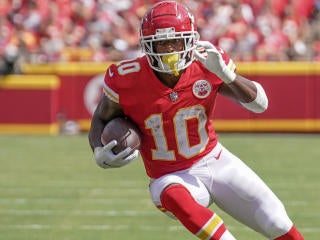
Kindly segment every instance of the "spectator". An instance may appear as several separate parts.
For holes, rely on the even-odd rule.
[[[121,0],[116,1],[106,0],[58,0],[54,1],[44,0],[17,0],[13,1],[3,0],[0,4],[0,67],[2,74],[16,72],[20,62],[39,63],[73,61],[115,61],[125,58],[133,58],[141,54],[139,46],[139,40],[135,32],[139,27],[141,15],[157,0],[139,0],[135,1]],[[238,61],[319,61],[320,51],[319,43],[320,33],[318,25],[320,4],[320,0],[285,0],[281,1],[273,0],[203,0],[199,1],[191,0],[179,0],[196,10],[195,15],[199,24],[199,31],[203,40],[208,40],[227,50],[232,57]]]

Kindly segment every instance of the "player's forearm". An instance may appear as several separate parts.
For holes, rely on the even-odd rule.
[[[227,84],[233,93],[233,94],[238,102],[240,102],[244,103],[253,101],[256,97],[256,89],[257,91],[255,84],[251,81],[239,75],[236,75],[236,77],[234,81],[232,83],[228,84]]]
[[[104,127],[104,121],[102,121],[95,113],[92,118],[91,125],[88,136],[90,146],[93,151],[95,147],[97,147],[102,146],[101,139],[101,137],[100,137]]]
[[[228,84],[228,85],[233,92],[236,99],[242,106],[251,111],[257,113],[261,113],[265,111],[267,109],[268,105],[268,99],[264,90],[262,86],[258,83],[254,81],[249,80],[239,75],[237,75],[235,80],[232,83]]]

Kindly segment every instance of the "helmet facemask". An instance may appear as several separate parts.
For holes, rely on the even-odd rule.
[[[196,44],[199,38],[199,34],[195,31],[175,32],[175,30],[172,26],[171,28],[157,29],[155,35],[143,36],[141,34],[140,42],[142,49],[142,51],[146,54],[150,67],[155,70],[161,72],[173,74],[177,76],[181,70],[186,68],[193,62],[194,58],[194,51],[196,47]],[[184,43],[184,50],[180,51],[173,52],[167,53],[158,53],[155,51],[154,44],[157,41],[173,40],[175,39],[183,39]]]

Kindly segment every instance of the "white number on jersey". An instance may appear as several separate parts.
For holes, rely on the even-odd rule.
[[[174,127],[174,132],[176,140],[178,150],[179,154],[186,158],[190,158],[204,150],[207,144],[209,139],[205,127],[207,121],[207,117],[205,113],[205,109],[201,105],[195,106],[178,110],[176,114],[173,119]],[[163,127],[163,121],[162,114],[155,114],[147,118],[145,122],[146,128],[151,130],[155,143],[157,149],[152,149],[152,155],[154,160],[158,160],[175,161],[175,154],[173,150],[169,150],[165,134]],[[197,121],[197,133],[200,140],[198,144],[191,146],[190,144],[187,124],[187,120],[196,119]]]

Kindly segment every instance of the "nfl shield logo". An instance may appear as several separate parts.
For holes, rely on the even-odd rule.
[[[171,92],[169,96],[169,97],[172,102],[176,102],[178,99],[178,93],[176,92]]]

